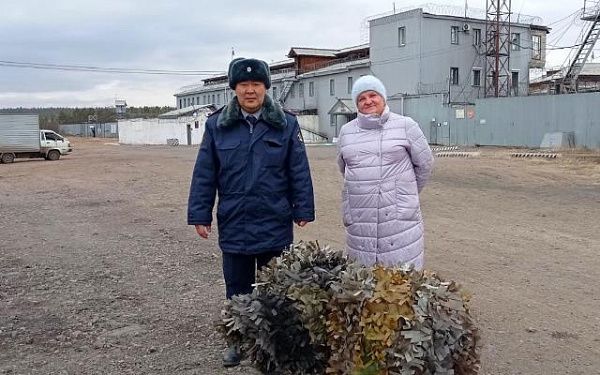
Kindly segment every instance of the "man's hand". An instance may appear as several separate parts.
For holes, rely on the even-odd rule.
[[[298,226],[301,227],[303,227],[309,222],[302,220],[298,221],[295,221]]]
[[[211,232],[211,225],[195,225],[196,231],[201,238],[207,239],[209,235]]]

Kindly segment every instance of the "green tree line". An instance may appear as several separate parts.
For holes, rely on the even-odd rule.
[[[53,107],[43,108],[20,108],[8,108],[0,109],[0,113],[17,113],[38,114],[40,121],[40,127],[47,129],[55,129],[58,125],[67,124],[87,123],[93,115],[96,123],[108,123],[117,121],[117,115],[114,107],[84,108]],[[168,106],[145,106],[143,107],[127,107],[126,113],[124,118],[154,118],[161,114],[176,109]]]

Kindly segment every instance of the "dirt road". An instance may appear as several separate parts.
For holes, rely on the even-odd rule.
[[[213,328],[225,297],[216,237],[202,242],[186,224],[186,204],[190,176],[197,149],[190,147],[140,147],[112,145],[110,140],[74,140],[75,152],[56,162],[29,160],[0,166],[0,374],[257,374],[247,365],[231,370],[221,369],[221,354],[224,344]],[[426,228],[426,266],[462,283],[472,294],[472,309],[482,333],[482,374],[600,374],[600,293],[597,286],[600,277],[600,164],[594,159],[512,160],[506,150],[484,150],[480,158],[437,158],[433,179],[421,196]],[[315,182],[318,222],[297,231],[296,238],[343,246],[343,230],[339,216],[339,189],[341,180],[334,163],[334,147],[309,147],[309,154]]]

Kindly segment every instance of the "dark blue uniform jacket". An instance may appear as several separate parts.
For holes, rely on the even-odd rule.
[[[211,224],[215,197],[218,192],[217,218],[219,234],[219,244],[223,252],[233,253],[252,254],[281,250],[293,242],[293,221],[314,221],[314,202],[312,182],[305,147],[296,117],[284,111],[267,95],[259,121],[252,127],[243,118],[236,98],[223,108],[213,114],[207,119],[203,138],[196,161],[192,178],[188,206],[188,224]]]

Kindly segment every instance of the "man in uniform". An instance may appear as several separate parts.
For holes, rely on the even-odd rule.
[[[217,222],[219,233],[219,245],[222,251],[223,271],[228,299],[234,295],[251,293],[256,271],[290,246],[293,241],[293,222],[302,227],[314,219],[314,204],[313,189],[306,151],[299,125],[295,115],[283,111],[280,105],[266,94],[271,84],[269,67],[263,60],[239,58],[230,63],[228,76],[231,89],[235,90],[235,97],[225,106],[211,115],[206,122],[204,135],[197,158],[192,178],[188,206],[188,224],[194,225],[199,236],[206,239],[211,232],[212,210],[218,193]],[[225,366],[236,366],[240,360],[239,348],[232,346],[224,354],[223,362]]]

